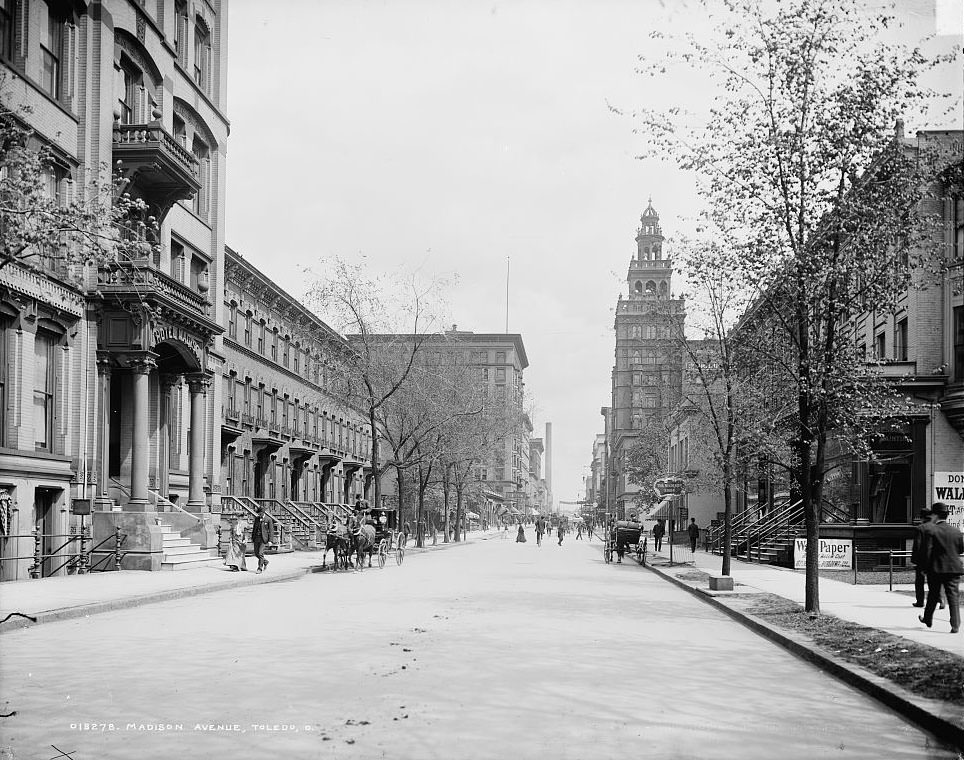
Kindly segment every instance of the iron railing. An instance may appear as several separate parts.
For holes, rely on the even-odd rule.
[[[121,560],[126,554],[119,550],[128,537],[116,527],[114,534],[109,535],[93,546],[90,526],[82,526],[79,531],[73,526],[68,534],[44,533],[36,528],[28,534],[17,534],[5,536],[6,539],[29,538],[34,541],[34,552],[27,556],[0,556],[0,561],[16,561],[33,560],[27,572],[32,580],[52,576],[63,568],[81,575],[104,570],[101,566],[106,560],[113,559],[114,570],[119,570]],[[93,564],[92,555],[108,541],[114,541],[115,545],[112,553]],[[67,539],[55,548],[45,551],[44,544],[47,539]],[[51,567],[45,571],[44,565],[48,562],[62,560],[56,567]],[[78,552],[63,551],[77,544]]]

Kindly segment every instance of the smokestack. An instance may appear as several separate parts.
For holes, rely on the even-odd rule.
[[[547,505],[550,512],[554,512],[554,505],[552,487],[552,439],[551,435],[552,429],[552,425],[550,421],[545,424],[545,441],[544,464],[544,479],[546,484],[547,500]]]

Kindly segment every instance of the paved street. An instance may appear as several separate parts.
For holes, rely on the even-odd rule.
[[[248,587],[44,625],[3,634],[0,664],[4,711],[18,714],[0,721],[0,758],[50,758],[62,750],[75,760],[146,757],[240,758],[613,758],[623,755],[663,758],[957,758],[882,706],[800,661],[634,563],[604,566],[598,542],[537,545],[529,543],[492,539],[357,573],[317,574],[286,582]],[[67,664],[58,655],[67,640],[74,653]]]

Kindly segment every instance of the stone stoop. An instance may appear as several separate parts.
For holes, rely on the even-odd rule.
[[[191,542],[189,538],[182,538],[175,528],[160,523],[159,527],[162,533],[162,548],[163,554],[160,569],[172,571],[191,568],[222,561],[218,554],[216,549],[202,549],[200,545]]]

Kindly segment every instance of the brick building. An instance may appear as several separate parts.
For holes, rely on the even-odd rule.
[[[337,379],[330,371],[349,349],[346,340],[229,247],[225,252],[226,281],[223,301],[227,322],[224,336],[223,395],[220,418],[221,480],[226,495],[299,502],[352,503],[356,497],[369,498],[372,477],[370,429],[358,411],[346,407],[333,390]]]
[[[113,167],[131,196],[143,200],[159,226],[156,253],[151,259],[113,261],[107,266],[64,269],[41,258],[32,266],[10,264],[0,273],[3,385],[0,484],[5,533],[4,556],[33,555],[33,530],[45,535],[43,553],[53,550],[78,523],[70,507],[93,501],[94,542],[121,527],[127,535],[125,567],[159,567],[165,531],[190,532],[201,547],[211,545],[213,519],[179,512],[165,519],[155,516],[158,496],[171,498],[198,515],[209,512],[211,498],[221,487],[214,419],[220,396],[221,352],[224,229],[223,200],[228,123],[225,114],[226,56],[226,0],[74,3],[51,0],[23,0],[4,4],[0,56],[7,104],[27,107],[22,116],[38,144],[46,145],[57,158],[49,176],[49,195],[62,199],[89,192],[90,180]],[[3,561],[2,578],[25,578],[34,562]],[[32,574],[59,574],[68,570],[56,557],[34,568]]]

